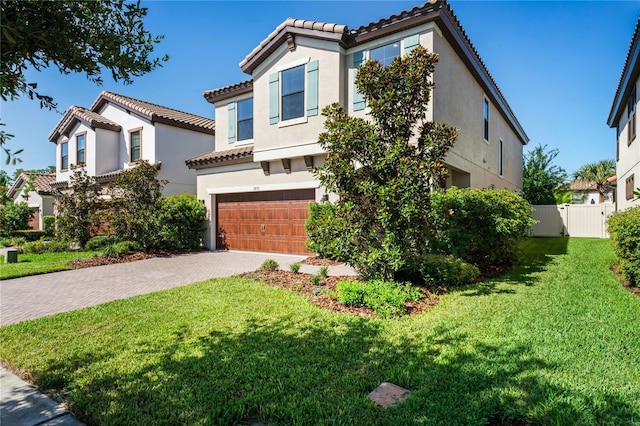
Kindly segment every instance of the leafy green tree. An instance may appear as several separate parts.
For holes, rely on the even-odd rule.
[[[582,166],[573,174],[574,179],[595,183],[596,188],[599,193],[599,203],[604,203],[605,199],[605,193],[611,189],[611,185],[607,180],[616,174],[616,165],[614,160],[602,160],[593,163],[589,163]]]
[[[111,198],[108,209],[107,220],[112,230],[119,238],[136,242],[142,245],[145,250],[157,246],[160,242],[161,238],[160,234],[161,226],[159,218],[163,199],[162,190],[167,182],[157,180],[158,168],[143,160],[135,167],[124,171],[108,186]]]
[[[6,204],[9,200],[7,195],[11,181],[10,177],[5,170],[0,170],[0,205]]]
[[[93,176],[89,176],[84,168],[72,166],[73,173],[70,178],[70,191],[59,196],[58,201],[58,214],[56,218],[56,236],[64,240],[69,240],[77,242],[83,248],[86,243],[100,227],[100,210],[102,203],[100,199],[101,187]]]
[[[8,235],[14,231],[29,229],[29,222],[33,217],[34,213],[27,203],[21,202],[17,203],[9,202],[8,203],[0,206],[0,235]]]
[[[68,0],[48,1],[36,0],[2,0],[1,20],[0,93],[3,101],[12,100],[25,96],[40,102],[40,107],[55,110],[56,105],[52,97],[37,91],[37,83],[25,81],[25,71],[30,67],[38,71],[51,66],[56,67],[62,74],[85,73],[89,80],[100,85],[102,81],[102,73],[107,70],[114,80],[132,84],[133,78],[146,74],[168,60],[168,56],[153,59],[152,54],[155,44],[159,43],[164,36],[153,36],[144,27],[143,19],[147,13],[147,8],[140,7],[140,1],[110,0],[76,1]],[[10,135],[3,131],[0,134],[0,144],[10,157],[11,153],[3,146]]]
[[[340,104],[334,104],[323,108],[326,131],[319,136],[319,143],[327,153],[324,165],[317,170],[316,175],[327,189],[339,195],[335,214],[350,225],[350,231],[339,237],[347,240],[340,246],[350,246],[345,252],[346,260],[365,276],[390,279],[412,258],[426,250],[430,227],[428,221],[429,195],[447,173],[443,159],[456,139],[456,130],[444,124],[425,121],[424,117],[433,85],[432,76],[438,57],[419,46],[408,55],[396,59],[386,67],[375,61],[368,61],[358,71],[355,84],[370,108],[370,120],[349,116]]]
[[[536,205],[556,204],[554,193],[558,187],[565,183],[567,176],[566,170],[552,163],[559,153],[557,149],[547,151],[547,145],[540,144],[532,149],[529,153],[525,154],[523,168],[523,196],[530,203]]]
[[[162,200],[160,214],[159,213],[161,243],[162,247],[169,249],[196,249],[200,247],[203,235],[204,228],[204,223],[207,217],[207,213],[206,209],[202,203],[198,201],[195,195],[186,194],[173,195]]]

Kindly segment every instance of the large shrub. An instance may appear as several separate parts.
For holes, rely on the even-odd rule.
[[[43,230],[46,234],[48,236],[54,236],[55,232],[55,216],[47,215],[43,217]]]
[[[4,205],[0,204],[0,234],[7,236],[11,234],[13,231],[24,230],[29,228],[28,224],[33,216],[33,212],[27,203],[21,202],[17,203],[9,202]]]
[[[518,243],[525,236],[527,231],[534,222],[531,216],[531,208],[528,202],[515,192],[503,189],[460,189],[453,187],[444,192],[433,193],[431,199],[430,221],[434,227],[429,243],[431,252],[452,255],[475,265],[484,273],[489,273],[500,267],[508,266],[516,259]]]
[[[337,214],[338,210],[334,204],[327,202],[309,204],[309,217],[306,222],[305,226],[308,237],[306,245],[309,250],[316,253],[321,257],[341,261],[346,261],[351,257],[349,251],[351,246],[348,242],[352,239],[347,236],[353,228],[348,225],[345,219]]]
[[[609,217],[608,222],[608,228],[613,246],[620,263],[625,278],[637,286],[640,282],[640,206],[638,206],[616,213]]]
[[[164,198],[161,203],[159,218],[160,227],[160,234],[162,239],[161,244],[164,248],[173,249],[195,249],[201,247],[204,228],[204,223],[207,217],[207,212],[205,206],[197,200],[196,196],[185,193]]]

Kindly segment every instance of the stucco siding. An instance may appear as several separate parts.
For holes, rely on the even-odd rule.
[[[627,199],[626,186],[626,180],[633,175],[635,188],[640,187],[640,127],[637,126],[640,122],[640,100],[636,102],[635,112],[636,126],[636,135],[630,144],[628,143],[631,124],[630,117],[627,113],[627,108],[622,112],[618,126],[620,130],[617,140],[618,146],[618,157],[616,165],[617,177],[617,187],[616,200],[618,210],[623,210],[635,206],[640,205],[640,200]],[[640,84],[640,78],[634,83],[637,91]]]

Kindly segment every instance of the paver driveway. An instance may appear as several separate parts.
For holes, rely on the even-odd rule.
[[[289,270],[289,265],[305,258],[304,256],[296,256],[238,252],[218,251],[220,252],[201,252],[165,257],[153,258],[135,262],[95,267],[0,281],[0,326],[91,306],[106,302],[184,285],[216,277],[224,277],[255,270],[268,258],[276,260],[282,270]],[[354,272],[344,265],[329,268],[330,275],[350,275]],[[317,267],[302,264],[301,272],[315,272]]]

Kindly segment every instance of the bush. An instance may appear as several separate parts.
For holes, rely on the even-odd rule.
[[[528,229],[533,225],[534,221],[531,217],[531,208],[527,201],[515,192],[507,190],[483,189],[460,189],[453,187],[444,192],[432,193],[431,204],[430,221],[434,227],[432,236],[429,240],[429,252],[434,253],[452,255],[475,265],[483,272],[492,272],[497,267],[505,267],[510,265],[516,260],[519,241],[525,237]]]
[[[408,284],[399,284],[391,281],[375,280],[366,282],[351,280],[345,280],[337,283],[335,295],[337,301],[347,306],[353,306],[360,307],[364,306],[372,308],[376,313],[384,318],[389,318],[403,315],[407,312],[404,303],[408,300],[417,301],[422,298],[422,294],[420,290]]]
[[[266,259],[260,267],[259,269],[263,270],[274,271],[278,269],[279,265],[275,260],[271,259]]]
[[[139,251],[144,248],[138,243],[133,241],[123,241],[117,243],[106,246],[103,251],[103,256],[110,258],[118,257],[135,251]]]
[[[161,241],[161,246],[168,249],[196,249],[201,247],[204,228],[204,223],[207,218],[207,213],[206,209],[202,203],[198,201],[195,195],[185,194],[175,195],[162,199],[159,217]]]
[[[290,271],[297,274],[300,270],[301,265],[300,262],[297,262],[290,265]]]
[[[19,247],[19,251],[24,254],[35,254],[50,253],[63,252],[68,251],[70,246],[69,242],[65,241],[48,241],[41,239],[42,240],[27,242]]]
[[[46,232],[39,230],[18,230],[10,233],[10,236],[18,238],[24,238],[28,242],[37,241],[46,237]]]
[[[55,216],[44,216],[42,217],[43,225],[43,230],[45,233],[47,237],[51,237],[55,235]]]
[[[610,235],[610,239],[620,263],[624,277],[633,285],[640,285],[640,206],[638,206],[616,213],[609,217],[608,222],[608,228]]]
[[[322,278],[319,274],[315,274],[310,277],[311,281],[311,283],[315,286],[319,286],[323,284],[322,282]]]
[[[27,203],[21,202],[17,203],[9,202],[5,205],[0,203],[0,234],[7,236],[11,235],[15,231],[28,229],[28,224],[34,213]]]
[[[115,244],[117,242],[117,238],[114,236],[99,235],[101,236],[95,236],[90,239],[85,245],[85,249],[90,251],[97,250],[101,249],[109,245]]]
[[[320,257],[340,261],[345,261],[349,258],[345,235],[348,235],[350,228],[344,219],[336,216],[336,209],[334,204],[327,202],[321,203],[309,203],[309,216],[306,222],[305,227],[309,238],[306,243],[307,248],[311,251],[317,253]]]
[[[0,247],[14,247],[23,245],[26,241],[27,240],[23,237],[4,237],[0,238]]]
[[[329,267],[325,265],[324,265],[322,266],[321,266],[318,272],[318,275],[323,279],[328,277],[328,273]]]
[[[448,288],[462,286],[471,284],[476,280],[479,275],[479,269],[475,266],[455,257],[446,255],[427,254],[416,259],[415,263],[406,271],[407,279],[418,280],[424,283],[440,285]]]

